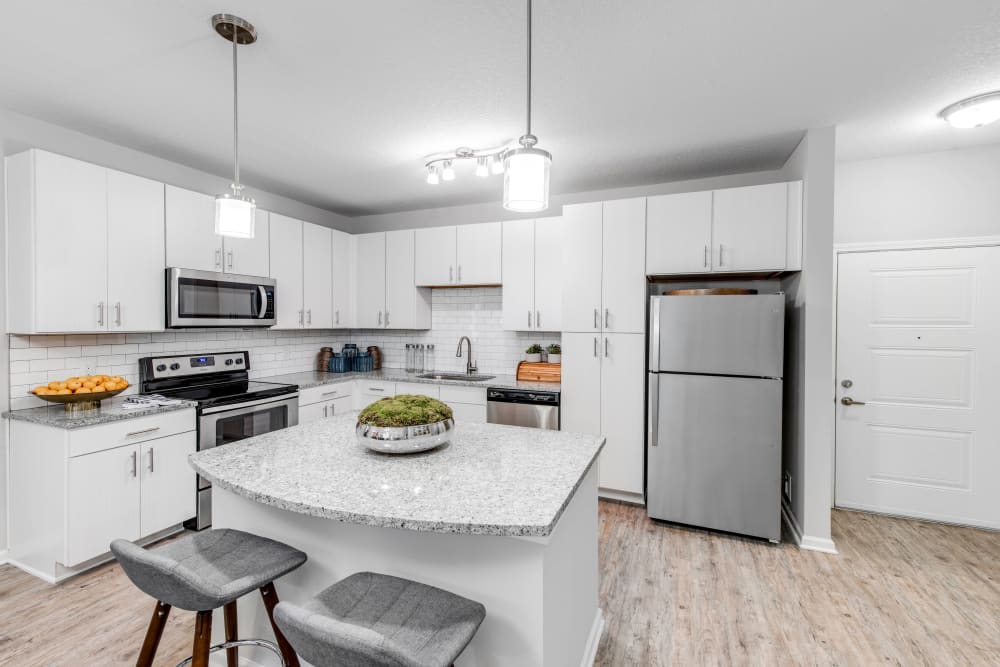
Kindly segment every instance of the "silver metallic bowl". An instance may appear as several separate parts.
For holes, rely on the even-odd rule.
[[[450,418],[445,420],[424,425],[401,427],[382,427],[359,423],[356,426],[356,436],[360,444],[376,452],[396,454],[423,452],[439,446],[449,441],[454,430],[454,420]]]

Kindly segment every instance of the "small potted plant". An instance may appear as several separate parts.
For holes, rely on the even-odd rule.
[[[561,345],[554,343],[547,346],[548,358],[548,363],[561,363]]]
[[[538,344],[533,344],[527,348],[525,358],[527,362],[534,362],[536,363],[541,361],[541,357],[542,349]]]

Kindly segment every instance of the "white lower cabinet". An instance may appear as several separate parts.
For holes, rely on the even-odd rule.
[[[70,430],[15,420],[10,421],[10,561],[48,580],[57,582],[86,568],[108,553],[110,542],[118,538],[138,540],[167,531],[195,515],[195,473],[186,460],[197,448],[195,411],[191,409]]]
[[[615,334],[563,333],[562,341],[561,430],[605,436],[607,440],[599,461],[599,486],[603,494],[640,501],[643,495],[645,346],[643,334]]]
[[[440,390],[440,400],[448,405],[453,410],[453,418],[457,424],[468,423],[487,423],[487,411],[486,407],[487,395],[486,388],[461,386],[441,385]]]
[[[353,409],[354,382],[342,382],[315,387],[300,391],[299,400],[299,413],[298,424],[305,424],[329,418]]]
[[[377,380],[357,380],[354,396],[354,407],[359,410],[364,408],[375,401],[385,397],[396,396],[396,384],[392,382]]]

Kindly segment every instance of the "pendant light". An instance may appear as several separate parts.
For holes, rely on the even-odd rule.
[[[503,154],[504,176],[503,208],[518,212],[535,212],[544,210],[548,207],[551,154],[536,147],[537,139],[531,132],[531,106],[532,0],[527,0],[527,94],[526,133],[517,140],[522,147],[509,149]]]
[[[216,197],[215,218],[215,233],[224,236],[239,238],[254,238],[255,201],[244,194],[239,178],[237,47],[241,45],[253,44],[257,39],[255,27],[247,21],[237,16],[222,13],[212,16],[212,24],[218,34],[233,44],[233,114],[234,180],[230,187],[233,192],[221,194]]]

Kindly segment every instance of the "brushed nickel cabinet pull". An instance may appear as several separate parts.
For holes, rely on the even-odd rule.
[[[609,309],[605,307],[604,320],[604,325],[605,329],[609,328]]]
[[[724,264],[723,259],[723,252],[724,246],[720,243],[719,250],[719,265],[721,268]]]
[[[322,397],[332,396],[338,394],[339,392],[335,390],[336,391],[331,391],[322,393],[321,396]]]
[[[382,326],[382,310],[378,311],[378,315],[377,322],[379,326]]]
[[[593,353],[594,357],[598,357],[598,340],[596,336],[594,339],[594,348]]]
[[[531,328],[532,320],[532,314],[530,308],[527,312],[527,324],[528,328]]]
[[[458,265],[457,270],[457,281],[460,282],[461,282],[461,265]]]
[[[604,343],[604,355],[606,359],[609,355],[608,351],[609,345],[608,338],[606,337],[605,336]]]
[[[97,306],[98,310],[98,325],[103,327],[105,323],[104,320],[104,302],[100,301]]]
[[[299,316],[298,320],[300,325],[304,325],[304,310],[300,309],[298,312]]]
[[[340,324],[339,311],[340,310],[336,310],[335,313],[335,323],[339,325]]]
[[[704,246],[703,267],[707,268],[709,263],[709,248],[707,244]]]
[[[150,473],[154,473],[154,451],[152,447],[148,448],[149,465],[148,469]]]
[[[310,325],[312,324],[311,309],[307,309],[306,312],[307,320],[307,324]]]
[[[228,253],[228,267],[230,270],[233,269],[234,265],[234,251],[230,250]]]
[[[454,282],[454,275],[453,266],[449,266],[449,282]]]
[[[536,328],[540,328],[540,311],[536,311],[535,322]]]
[[[594,318],[593,325],[595,329],[599,329],[599,311],[596,307],[594,310]]]
[[[128,432],[125,437],[132,437],[143,434],[155,432],[161,429],[158,426],[157,427],[153,427],[132,432]]]
[[[137,452],[133,450],[131,454],[131,473],[132,477],[137,477],[138,465],[137,460]]]
[[[222,268],[222,251],[219,247],[215,251],[215,264],[216,268]]]

